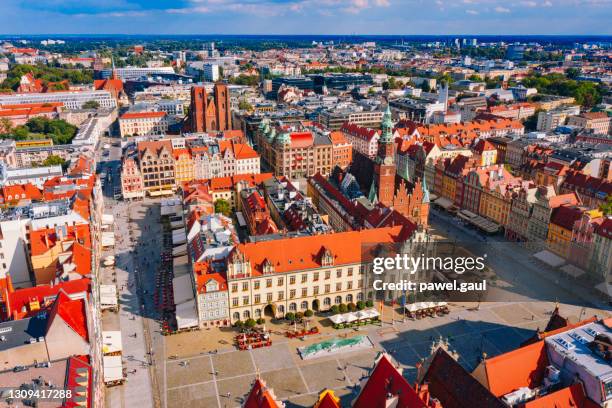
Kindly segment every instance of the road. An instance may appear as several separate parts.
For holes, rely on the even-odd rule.
[[[110,269],[103,271],[102,281],[106,283],[115,282],[118,288],[120,307],[118,318],[113,325],[115,329],[120,329],[122,334],[124,365],[127,372],[127,380],[125,384],[107,389],[106,402],[107,407],[160,407],[158,392],[151,392],[158,389],[157,377],[153,374],[152,364],[157,353],[163,353],[163,342],[153,340],[155,330],[159,331],[155,311],[150,294],[155,281],[149,274],[154,274],[155,259],[159,259],[159,232],[151,230],[155,224],[159,228],[158,216],[151,216],[154,210],[148,211],[149,207],[156,208],[155,202],[131,203],[115,200],[114,196],[120,189],[120,172],[121,147],[111,146],[107,155],[99,154],[99,173],[106,173],[103,189],[105,200],[105,212],[114,214],[116,243],[114,250],[104,252],[103,256],[114,254],[116,261],[114,270],[115,276],[111,275]],[[100,143],[112,143],[112,139],[106,139]]]

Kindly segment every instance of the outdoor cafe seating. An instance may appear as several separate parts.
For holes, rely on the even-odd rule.
[[[332,321],[334,329],[340,329],[358,326],[366,325],[378,320],[379,312],[374,309],[364,310],[335,315],[328,317]]]
[[[419,302],[405,305],[406,315],[409,317],[415,319],[420,319],[426,317],[431,317],[442,316],[446,314],[450,313],[447,302],[440,301],[442,302]]]

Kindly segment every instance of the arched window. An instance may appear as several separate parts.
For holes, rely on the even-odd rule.
[[[284,305],[279,305],[278,308],[277,307],[279,313],[284,313],[285,311]]]
[[[256,309],[255,312],[255,316],[256,318],[260,318],[261,316],[261,309]]]
[[[342,303],[342,299],[341,296],[336,296],[335,299],[335,304],[340,304]]]
[[[352,294],[348,294],[346,297],[346,302],[349,303],[353,302],[353,296]]]
[[[331,304],[331,299],[328,297],[327,296],[324,300],[323,304],[326,306],[330,306]]]
[[[308,309],[308,303],[307,301],[303,301],[302,303],[301,301],[301,309],[303,310]]]
[[[358,301],[362,301],[363,299],[363,293],[359,292],[357,295],[357,297],[356,297]]]
[[[297,306],[296,303],[290,303],[289,307],[289,311],[292,311],[293,312],[297,310]]]
[[[243,318],[246,319],[250,318],[250,311],[246,310],[243,313]]]
[[[240,320],[240,313],[238,312],[234,312],[233,315],[233,319],[236,320]]]

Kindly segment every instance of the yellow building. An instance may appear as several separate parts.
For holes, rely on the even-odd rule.
[[[574,227],[574,223],[579,220],[585,209],[577,206],[568,206],[562,205],[553,210],[549,224],[547,240],[547,245],[550,250],[561,257],[567,258],[569,255],[570,246],[572,241],[572,232]]]
[[[174,149],[173,154],[175,162],[175,179],[178,186],[183,182],[190,181],[194,179],[194,163],[191,154],[188,149],[180,148],[182,149]]]

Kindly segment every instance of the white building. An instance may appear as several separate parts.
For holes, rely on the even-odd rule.
[[[58,102],[62,102],[66,109],[81,109],[86,102],[93,101],[97,102],[100,108],[114,108],[117,106],[115,98],[113,98],[110,92],[101,90],[90,91],[69,91],[63,92],[31,93],[0,94],[0,105],[25,104],[40,104]]]
[[[16,216],[10,219],[0,220],[0,279],[6,278],[6,274],[10,274],[14,287],[20,287],[31,286],[29,272],[27,246],[27,227],[29,220],[26,215],[23,218]]]
[[[0,186],[6,186],[30,183],[41,189],[45,181],[54,177],[63,175],[62,167],[59,165],[40,167],[20,168],[9,168],[4,162],[0,162]]]
[[[142,136],[161,135],[166,133],[168,129],[168,120],[165,112],[128,112],[119,118],[120,133],[121,137],[134,136]]]
[[[220,79],[220,75],[219,66],[216,64],[204,64],[203,67],[203,74],[204,78],[206,81],[215,82],[219,80]]]

